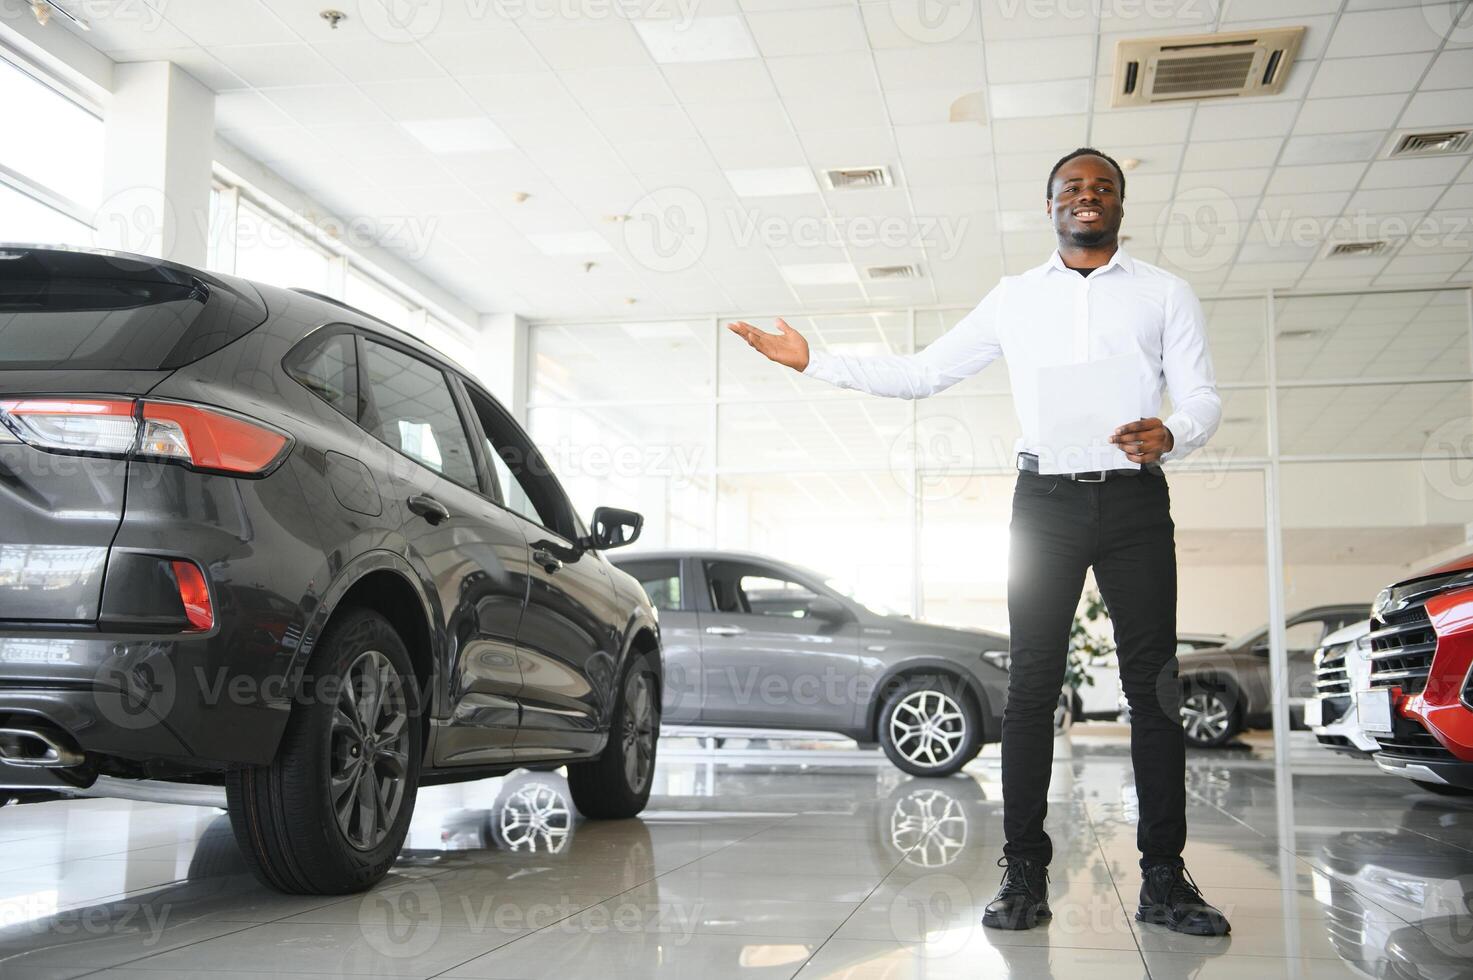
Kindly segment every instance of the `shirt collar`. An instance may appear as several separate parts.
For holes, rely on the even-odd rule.
[[[1103,274],[1113,267],[1118,267],[1128,274],[1133,275],[1135,271],[1133,261],[1122,246],[1117,245],[1117,249],[1108,262],[1090,275],[1091,277]],[[1065,265],[1057,248],[1052,254],[1050,259],[1039,269],[1045,273],[1055,270],[1077,276],[1079,274]]]

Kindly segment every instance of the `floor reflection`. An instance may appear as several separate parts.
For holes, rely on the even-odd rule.
[[[408,845],[391,878],[365,896],[279,896],[255,884],[219,811],[108,801],[49,804],[0,811],[0,977],[187,976],[629,977],[1064,978],[1362,977],[1433,980],[1473,977],[1473,802],[1428,796],[1366,768],[1323,763],[1278,774],[1260,745],[1225,754],[1194,754],[1189,765],[1190,867],[1207,892],[1235,921],[1230,939],[1198,940],[1134,923],[1136,797],[1120,737],[1085,735],[1059,742],[1047,826],[1056,843],[1050,926],[1019,934],[983,930],[978,921],[1000,875],[1001,805],[995,749],[951,780],[912,780],[876,758],[773,746],[733,761],[716,752],[674,750],[662,762],[650,808],[641,819],[600,823],[579,819],[559,773],[531,773],[423,791]]]

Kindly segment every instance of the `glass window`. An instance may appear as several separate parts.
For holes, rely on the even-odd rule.
[[[783,576],[774,569],[726,562],[706,562],[706,572],[712,607],[719,612],[761,615],[792,619],[806,618],[817,593],[808,586]]]
[[[618,563],[620,568],[637,579],[646,592],[655,608],[663,610],[680,610],[682,606],[680,563],[676,559]]]
[[[93,239],[93,230],[90,226],[48,206],[0,182],[0,239],[9,242],[43,245],[65,245],[90,244]],[[0,155],[0,162],[4,162],[4,157]]]
[[[331,258],[326,251],[297,232],[282,221],[246,201],[239,204],[236,231],[236,275],[283,288],[303,288],[319,292],[328,292]]]
[[[1326,631],[1324,621],[1316,619],[1299,623],[1286,627],[1286,650],[1293,652],[1311,651],[1316,648]]]
[[[473,387],[469,393],[486,439],[486,446],[503,504],[520,515],[571,540],[577,537],[577,526],[563,491],[543,457],[506,413]]]
[[[313,338],[290,357],[287,370],[292,377],[349,419],[358,420],[358,384],[355,339],[353,333],[341,332],[322,338]]]
[[[388,445],[436,472],[464,486],[475,488],[478,482],[468,440],[443,372],[427,362],[370,340],[364,340],[364,355],[372,409],[366,423],[370,430]]]
[[[14,137],[6,140],[0,154],[1,164],[88,210],[95,208],[101,196],[104,125],[99,117],[6,60],[0,59],[0,130]],[[11,241],[19,240],[7,225],[4,238]]]
[[[347,304],[389,323],[402,328],[409,327],[415,310],[390,291],[356,270],[350,270],[346,278],[346,289],[344,300]]]

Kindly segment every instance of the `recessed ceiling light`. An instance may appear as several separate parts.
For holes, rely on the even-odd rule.
[[[1081,78],[1054,81],[993,85],[988,89],[992,118],[997,119],[1034,117],[1085,113],[1089,105],[1088,80]]]
[[[965,94],[952,102],[949,109],[949,121],[953,123],[962,122],[971,122],[986,125],[987,119],[986,100],[981,90]]]
[[[803,167],[787,167],[737,170],[725,170],[725,175],[736,193],[743,197],[764,197],[794,195],[817,192],[818,185],[811,171]]]
[[[603,217],[603,221],[610,223],[626,223],[631,217],[627,214],[610,214]]]
[[[512,201],[517,204],[525,203],[531,196],[528,192],[520,191],[512,193]]]
[[[758,57],[758,51],[740,16],[723,15],[688,19],[654,20],[634,20],[634,26],[655,61],[666,64],[734,60]]]
[[[845,263],[809,263],[803,264],[781,265],[779,269],[783,277],[789,284],[802,286],[813,285],[832,285],[855,284],[859,282],[858,273],[852,265]]]
[[[543,255],[554,256],[604,253],[612,251],[612,247],[608,241],[593,231],[532,234],[525,236]]]
[[[412,136],[433,153],[448,154],[491,151],[508,148],[511,144],[508,138],[490,119],[483,117],[434,119],[403,121],[399,124]]]
[[[1140,159],[1127,157],[1117,161],[1122,171],[1131,171],[1137,168],[1141,163]]]

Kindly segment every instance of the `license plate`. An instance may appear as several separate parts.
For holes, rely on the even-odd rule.
[[[1323,703],[1318,697],[1306,700],[1304,707],[1304,722],[1307,727],[1320,727],[1324,724],[1323,719]]]
[[[1384,689],[1357,692],[1356,699],[1358,722],[1363,731],[1373,734],[1391,734],[1393,730],[1391,691]]]

